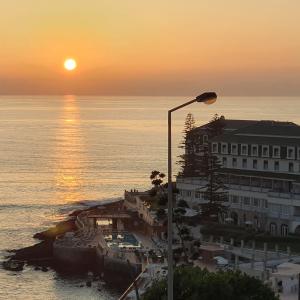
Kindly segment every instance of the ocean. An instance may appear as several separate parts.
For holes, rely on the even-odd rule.
[[[160,97],[34,96],[0,96],[0,261],[4,260],[7,250],[31,245],[38,242],[32,238],[33,234],[42,230],[65,218],[68,213],[75,209],[92,205],[106,199],[122,197],[125,189],[144,189],[150,187],[149,174],[153,169],[167,172],[167,110],[190,99],[186,97]],[[214,105],[194,104],[173,114],[173,143],[174,175],[178,170],[175,157],[181,152],[177,147],[181,140],[185,117],[188,112],[193,112],[197,126],[209,121],[216,113],[232,119],[256,119],[292,121],[300,124],[300,97],[220,97]],[[114,288],[103,285],[100,292],[96,283],[91,287],[79,287],[87,281],[84,274],[75,275],[59,274],[52,270],[48,272],[36,271],[31,267],[25,267],[24,271],[17,273],[6,271],[0,265],[0,299],[97,299],[104,300],[117,299],[120,293]]]

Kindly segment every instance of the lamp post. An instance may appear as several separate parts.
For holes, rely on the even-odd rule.
[[[195,102],[203,103],[208,104],[212,104],[216,101],[217,97],[216,92],[205,92],[194,99],[176,107],[168,111],[168,231],[167,229],[168,237],[168,300],[173,300],[173,251],[172,247],[173,239],[173,208],[172,173],[172,155],[171,130],[172,112],[176,111]]]

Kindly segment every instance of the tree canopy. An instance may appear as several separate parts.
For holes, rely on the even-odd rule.
[[[163,184],[163,179],[165,178],[165,174],[159,171],[155,170],[153,170],[150,175],[150,177],[149,177],[153,186],[157,188],[157,187],[161,186],[162,182]]]
[[[222,165],[217,156],[212,153],[210,145],[208,144],[202,146],[201,152],[200,165],[201,172],[200,176],[207,181],[206,185],[205,185],[199,189],[202,190],[203,198],[209,202],[202,205],[202,214],[205,216],[213,216],[217,217],[225,208],[223,204],[227,201],[228,194],[226,191],[226,187],[223,182],[223,176],[218,173],[219,169],[221,169]],[[225,124],[225,118],[222,116],[215,115],[212,119],[207,125],[207,132],[211,138],[222,134]]]
[[[215,273],[196,267],[179,267],[175,269],[174,278],[174,300],[215,300],[213,299],[222,300],[280,300],[271,289],[259,280],[237,271],[219,271]],[[146,292],[142,298],[144,300],[167,300],[167,280],[165,279],[155,282]]]
[[[178,164],[180,165],[180,170],[178,175],[186,177],[192,177],[197,175],[197,163],[198,157],[196,153],[195,152],[195,143],[196,139],[194,138],[193,129],[195,129],[195,121],[193,115],[189,112],[186,117],[183,133],[183,139],[179,146],[179,148],[183,149],[184,153],[180,155],[179,154],[179,159],[177,163]]]

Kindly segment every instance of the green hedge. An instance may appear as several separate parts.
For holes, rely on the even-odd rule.
[[[201,227],[201,232],[207,239],[209,236],[213,236],[219,240],[222,235],[225,241],[229,242],[231,238],[235,239],[235,245],[239,245],[241,240],[244,240],[245,244],[251,247],[253,239],[255,240],[256,248],[263,248],[263,243],[268,243],[268,249],[275,249],[276,243],[281,251],[286,251],[288,246],[289,246],[292,252],[296,253],[300,253],[300,236],[296,235],[290,235],[286,237],[282,237],[272,236],[268,233],[256,232],[253,230],[233,225],[221,224],[208,224]]]
[[[196,267],[180,267],[175,269],[174,280],[174,300],[251,300],[280,300],[271,289],[258,279],[249,276],[240,272],[228,271],[210,272],[205,269],[201,269]],[[151,288],[148,289],[141,299],[146,300],[167,300],[167,279],[154,282]]]

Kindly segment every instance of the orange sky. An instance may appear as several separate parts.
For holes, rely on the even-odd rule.
[[[206,89],[217,90],[220,94],[233,95],[300,95],[300,24],[299,20],[300,0],[253,0],[249,1],[235,0],[150,0],[122,0],[118,1],[106,0],[0,0],[0,94],[66,94],[171,95],[192,95]],[[75,72],[67,72],[62,68],[63,60],[67,57],[74,57],[79,65]]]

